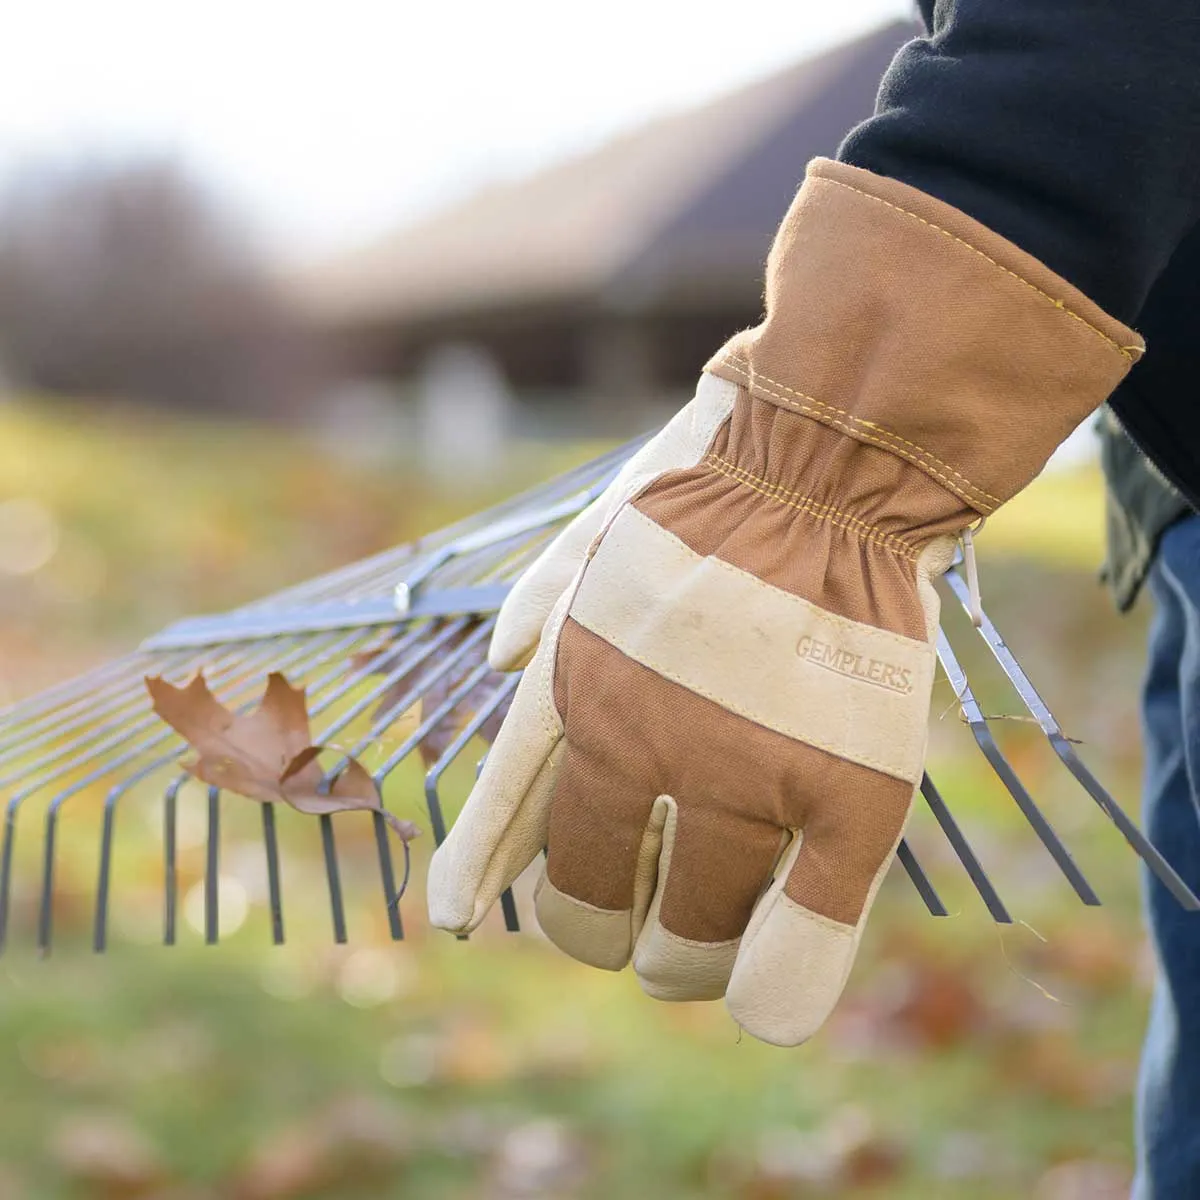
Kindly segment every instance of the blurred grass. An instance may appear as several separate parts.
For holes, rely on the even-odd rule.
[[[290,945],[270,950],[261,908],[216,950],[186,926],[180,947],[158,948],[157,843],[129,816],[118,896],[133,901],[106,958],[87,952],[87,888],[65,875],[55,956],[37,962],[23,940],[0,961],[0,1197],[325,1197],[615,1197],[943,1197],[949,1200],[1119,1195],[1128,1182],[1130,1097],[1148,978],[1133,858],[1024,722],[1002,723],[1006,748],[1102,893],[1106,908],[1086,911],[1071,896],[949,713],[934,723],[933,773],[1023,923],[1002,931],[990,922],[924,812],[916,817],[911,838],[955,915],[934,922],[898,872],[888,879],[846,999],[823,1036],[797,1052],[778,1051],[739,1037],[719,1005],[665,1006],[643,998],[628,972],[616,977],[572,965],[537,938],[488,931],[466,946],[423,929],[419,888],[403,903],[409,941],[384,947],[377,920],[352,909],[351,947],[329,947],[321,879],[286,860]],[[0,577],[0,676],[16,696],[126,647],[175,616],[231,606],[439,526],[597,452],[595,446],[519,447],[492,479],[430,480],[404,445],[352,444],[331,436],[29,404],[0,407],[0,503],[18,495],[41,503],[57,527],[57,550],[40,571]],[[1132,808],[1138,764],[1135,706],[1144,622],[1113,617],[1093,578],[1102,530],[1098,476],[1084,471],[1043,479],[989,525],[980,542],[987,605],[1095,769]],[[980,653],[964,653],[987,711],[1019,715]],[[66,859],[94,869],[93,812],[65,825]],[[372,851],[347,820],[338,830],[350,884]],[[395,782],[415,805],[416,775]],[[287,837],[314,836],[298,817]],[[939,689],[935,714],[954,700]]]

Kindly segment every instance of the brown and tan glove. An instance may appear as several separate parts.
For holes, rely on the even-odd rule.
[[[770,253],[765,323],[734,338],[708,365],[693,401],[633,459],[606,493],[564,532],[514,589],[500,616],[490,655],[497,668],[529,665],[479,782],[431,867],[427,896],[434,925],[469,932],[544,846],[549,850],[535,905],[544,933],[571,956],[606,969],[632,965],[648,994],[673,1001],[725,997],[734,1019],[758,1039],[792,1046],[818,1030],[843,990],[874,895],[902,834],[923,765],[939,606],[931,580],[948,566],[956,534],[1026,486],[1061,440],[1108,395],[1142,350],[1139,338],[1030,256],[960,212],[907,186],[840,163],[814,161]]]

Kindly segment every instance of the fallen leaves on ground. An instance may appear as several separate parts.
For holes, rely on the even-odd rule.
[[[1122,1165],[1104,1161],[1079,1159],[1058,1164],[1045,1173],[1038,1182],[1034,1194],[1035,1200],[1124,1200],[1128,1197],[1132,1181],[1128,1170]]]
[[[908,1166],[905,1148],[878,1129],[869,1112],[855,1105],[845,1105],[834,1110],[821,1126],[807,1130],[786,1126],[767,1130],[760,1136],[751,1161],[738,1164],[716,1164],[717,1184],[746,1200],[794,1200],[799,1197],[835,1195],[892,1184],[904,1175]]]
[[[978,975],[966,965],[939,961],[927,947],[915,941],[902,949],[903,957],[889,957],[879,963],[858,989],[844,1000],[831,1021],[830,1034],[846,1052],[867,1058],[886,1050],[916,1053],[944,1051],[987,1036],[993,1018]]]
[[[165,1166],[156,1147],[136,1125],[117,1115],[96,1112],[76,1114],[65,1119],[51,1136],[50,1156],[69,1180],[88,1189],[88,1195],[113,1198],[138,1197],[167,1182]]]
[[[370,773],[355,759],[346,755],[342,768],[325,788],[326,776],[317,758],[330,747],[313,745],[304,690],[292,687],[281,673],[270,673],[260,705],[250,713],[234,713],[224,707],[210,692],[202,672],[180,689],[158,676],[145,678],[155,712],[186,740],[197,755],[181,765],[191,774],[206,783],[264,803],[281,801],[311,816],[358,809],[379,812],[405,843],[420,832],[412,822],[399,819],[383,807],[379,791]]]
[[[261,1144],[232,1182],[228,1192],[240,1200],[290,1200],[295,1197],[328,1194],[328,1190],[352,1183],[393,1183],[413,1149],[401,1109],[373,1097],[350,1095],[337,1100],[319,1114],[282,1129]]]
[[[523,1122],[510,1129],[501,1140],[492,1164],[490,1195],[507,1200],[528,1197],[556,1197],[573,1195],[586,1180],[589,1172],[586,1148],[582,1138],[563,1121],[541,1117]]]

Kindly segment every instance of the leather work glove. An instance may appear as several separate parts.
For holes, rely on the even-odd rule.
[[[906,185],[841,163],[814,160],[769,256],[765,322],[734,337],[707,366],[694,399],[628,463],[606,493],[567,528],[515,587],[500,613],[490,652],[497,669],[528,667],[477,785],[430,869],[427,901],[434,926],[469,932],[544,846],[549,851],[534,903],[543,932],[572,957],[609,970],[631,963],[646,993],[674,1001],[725,998],[733,1018],[753,1036],[780,1045],[800,1044],[823,1024],[844,988],[872,902],[901,837],[923,769],[940,603],[931,581],[949,565],[957,534],[1025,487],[1068,433],[1109,394],[1142,351],[1140,339],[1035,259],[961,212]]]

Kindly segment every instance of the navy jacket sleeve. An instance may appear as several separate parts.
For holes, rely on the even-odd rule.
[[[926,0],[921,6],[930,35],[902,48],[883,80],[876,115],[850,133],[838,155],[847,162],[905,181],[954,205],[1028,250],[1121,320],[1134,322],[1154,281],[1200,213],[1200,4],[1187,0]]]
[[[1147,339],[1147,354],[1110,400],[1128,431],[1197,508],[1200,500],[1200,1],[1187,0],[925,0],[920,4],[928,35],[903,46],[883,79],[875,115],[851,132],[838,153],[847,162],[902,180],[961,209],[1033,254]]]

